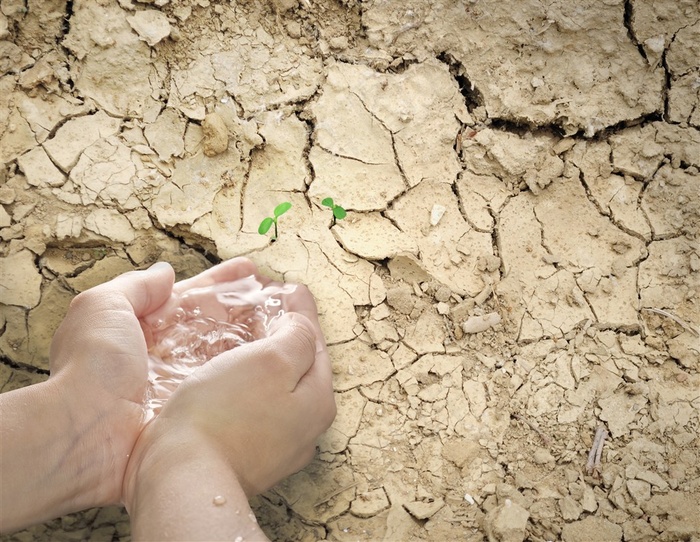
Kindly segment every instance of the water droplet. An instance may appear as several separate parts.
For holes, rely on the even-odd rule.
[[[154,322],[153,327],[157,329],[158,329],[162,327],[164,323],[164,320],[162,319],[158,319]]]
[[[226,499],[223,495],[218,495],[213,498],[213,504],[217,506],[221,506],[225,504],[226,503]]]
[[[178,307],[175,311],[174,313],[174,317],[175,321],[179,321],[183,319],[186,315],[185,311],[182,307]]]
[[[201,313],[202,312],[200,307],[198,306],[197,306],[192,309],[192,315],[196,317],[200,315]]]
[[[247,515],[252,522],[257,524],[257,519],[255,515],[252,512]]]
[[[243,542],[244,540],[242,536],[239,536],[234,539],[234,542]]]

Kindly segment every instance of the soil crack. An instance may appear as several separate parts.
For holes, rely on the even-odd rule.
[[[634,4],[633,0],[625,0],[624,7],[624,14],[623,19],[627,34],[630,40],[636,47],[643,59],[648,62],[648,58],[643,46],[639,41],[634,30]]]

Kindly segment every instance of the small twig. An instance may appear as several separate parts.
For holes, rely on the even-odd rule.
[[[551,439],[538,427],[534,423],[528,419],[521,415],[516,413],[510,414],[516,419],[527,424],[527,425],[539,435],[543,442],[547,447],[551,446]]]
[[[588,474],[592,474],[597,477],[600,475],[601,459],[604,442],[608,435],[607,431],[603,425],[600,425],[597,429],[591,449],[588,456],[588,460],[586,466],[586,471]]]
[[[346,491],[347,490],[359,485],[359,481],[358,481],[351,484],[341,488],[331,493],[331,494],[314,504],[314,508],[319,506],[329,501],[336,496]]]
[[[643,307],[642,310],[643,310],[664,316],[672,320],[688,331],[695,336],[699,338],[700,333],[689,324],[673,314],[667,311],[660,309],[648,307]]]

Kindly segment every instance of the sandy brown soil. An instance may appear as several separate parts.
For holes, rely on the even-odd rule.
[[[311,466],[253,502],[260,520],[273,540],[666,541],[700,539],[700,338],[700,6],[696,0],[597,0],[565,1],[428,0],[154,0],[1,0],[0,5],[0,339],[0,388],[5,391],[46,379],[48,342],[74,294],[121,273],[160,260],[170,261],[183,278],[221,260],[246,253],[269,275],[309,284],[317,299],[332,354],[339,414]],[[71,515],[1,540],[129,540],[128,517],[117,507]],[[285,199],[293,203],[276,244],[256,233],[260,220]],[[585,468],[596,430],[601,424],[608,432],[598,469]],[[320,200],[330,196],[350,212],[335,227]]]

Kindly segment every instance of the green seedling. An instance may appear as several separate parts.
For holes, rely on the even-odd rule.
[[[274,217],[267,217],[263,219],[259,226],[258,231],[259,234],[264,235],[268,232],[271,226],[274,225],[274,236],[272,237],[272,241],[276,240],[278,236],[278,218],[289,210],[292,206],[290,202],[283,202],[276,206],[273,212]]]
[[[332,210],[333,216],[333,225],[335,225],[337,221],[346,217],[347,213],[345,209],[342,206],[334,204],[334,202],[332,198],[329,197],[322,200],[322,205],[328,207]]]

